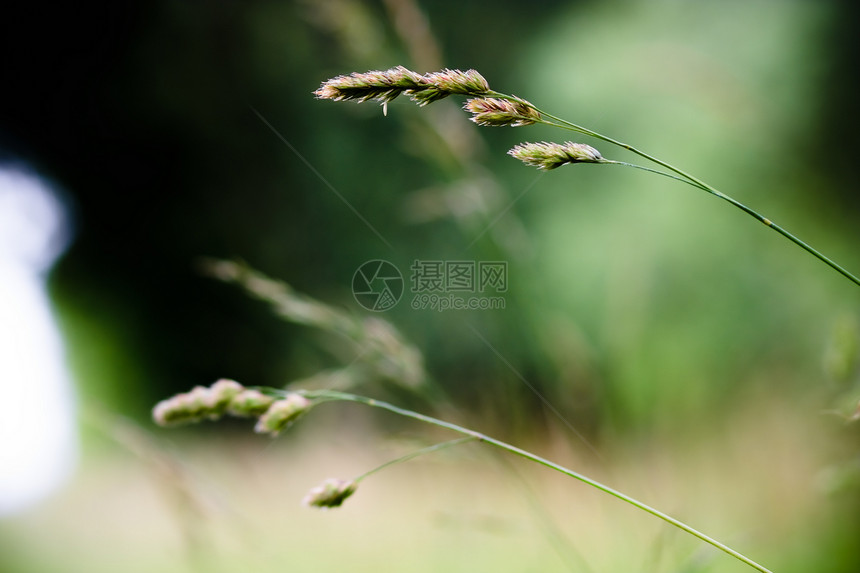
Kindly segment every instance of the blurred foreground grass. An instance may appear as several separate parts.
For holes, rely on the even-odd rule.
[[[422,428],[393,442],[377,433],[374,416],[353,406],[321,407],[284,436],[275,441],[214,427],[173,431],[171,449],[182,458],[182,473],[169,475],[147,460],[115,446],[93,444],[74,483],[39,509],[0,524],[2,570],[21,572],[182,571],[584,571],[744,571],[746,567],[654,519],[576,482],[507,457],[505,463],[487,449],[472,444],[393,467],[367,480],[340,510],[317,511],[299,505],[305,492],[326,477],[348,478],[428,442],[432,435]],[[572,445],[562,429],[524,445],[646,501],[739,548],[777,571],[839,571],[851,561],[851,529],[842,530],[849,508],[827,495],[827,469],[838,446],[833,437],[841,422],[770,396],[746,400],[718,425],[668,439],[604,443],[602,459]],[[558,533],[568,541],[556,544]]]

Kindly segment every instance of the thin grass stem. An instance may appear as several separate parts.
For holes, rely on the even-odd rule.
[[[406,462],[420,456],[452,447],[465,443],[478,440],[473,436],[466,437],[435,444],[412,452],[382,464],[355,478],[353,481],[358,482],[369,476],[395,464]]]
[[[696,187],[720,198],[735,206],[766,226],[774,230],[820,260],[860,287],[860,279],[840,265],[788,231],[752,209],[690,174],[633,146],[545,112],[532,104],[527,103],[543,117],[538,122],[583,134],[620,147],[654,163],[678,175],[681,179]],[[508,100],[522,102],[520,98],[497,92],[490,92],[490,96]],[[655,171],[654,172],[668,177],[666,173]],[[640,169],[649,170],[640,166],[636,167]]]
[[[326,390],[301,392],[309,399],[321,401],[350,401],[385,410],[465,435],[471,438],[494,446],[508,452],[549,468],[580,481],[665,521],[670,524],[692,535],[763,573],[773,572],[737,551],[677,519],[625,494],[588,477],[530,452],[470,429],[393,405],[389,403],[358,395]]]
[[[604,159],[603,161],[598,162],[598,164],[618,165],[637,169],[670,178],[683,183],[694,186],[698,188],[706,190],[705,188],[699,186],[688,180],[673,174],[643,166],[626,162],[613,160]]]

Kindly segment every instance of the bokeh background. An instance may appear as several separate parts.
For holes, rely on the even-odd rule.
[[[570,140],[570,134],[544,127],[477,128],[452,100],[420,109],[402,97],[388,106],[318,101],[310,92],[335,75],[401,65],[420,71],[477,68],[498,91],[520,95],[552,113],[635,145],[695,174],[786,227],[854,272],[860,271],[860,207],[857,190],[859,9],[850,1],[650,1],[517,3],[309,0],[292,2],[135,2],[53,6],[23,3],[3,17],[0,164],[28,169],[51,183],[70,220],[69,246],[46,279],[75,399],[79,451],[74,468],[48,498],[0,517],[0,569],[11,571],[231,571],[241,569],[317,571],[741,571],[745,568],[658,521],[571,481],[470,447],[393,468],[369,480],[341,510],[321,514],[299,506],[302,493],[326,476],[349,477],[445,435],[353,406],[326,406],[277,441],[253,435],[248,424],[230,422],[168,431],[154,428],[148,412],[159,399],[221,377],[278,387],[360,359],[335,335],[283,322],[263,303],[200,272],[202,257],[237,259],[328,305],[365,318],[351,291],[353,273],[366,260],[389,260],[407,276],[413,260],[507,261],[509,283],[503,310],[434,311],[411,308],[409,291],[396,307],[382,314],[422,354],[428,379],[422,392],[368,381],[359,391],[436,413],[526,446],[666,510],[778,571],[858,571],[859,429],[849,421],[859,397],[858,287],[727,203],[669,180],[618,167],[579,165],[540,175],[504,154],[519,141]],[[35,418],[6,416],[0,440],[24,444],[50,391],[19,400],[14,389],[33,385],[26,370],[0,376],[5,402]],[[629,154],[598,144],[605,157],[634,160]],[[0,472],[12,472],[12,457],[0,461]]]

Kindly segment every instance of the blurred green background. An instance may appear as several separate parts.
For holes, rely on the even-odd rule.
[[[81,407],[84,448],[74,482],[33,510],[0,520],[0,569],[12,571],[290,570],[529,571],[740,571],[745,569],[646,516],[551,475],[516,464],[513,470],[474,448],[392,469],[375,478],[339,511],[322,515],[296,507],[303,491],[330,474],[356,475],[436,434],[377,414],[332,405],[274,443],[252,436],[246,424],[220,424],[143,436],[111,420],[116,413],[152,432],[149,409],[165,396],[228,376],[249,385],[280,386],[354,360],[336,338],[278,320],[265,305],[200,273],[200,257],[237,258],[327,304],[366,317],[350,291],[353,273],[366,260],[388,259],[407,277],[413,260],[507,261],[509,283],[503,310],[413,310],[409,291],[395,308],[382,314],[422,353],[435,395],[446,395],[463,422],[598,476],[752,555],[776,571],[860,571],[857,426],[846,423],[860,394],[857,369],[858,291],[849,281],[728,204],[667,179],[617,167],[581,165],[540,174],[504,154],[516,142],[571,139],[550,127],[477,128],[451,100],[420,109],[402,97],[387,107],[315,100],[311,92],[330,76],[401,65],[420,71],[477,68],[498,91],[519,95],[556,115],[635,145],[709,182],[795,233],[854,272],[860,271],[860,214],[856,184],[858,64],[857,5],[847,2],[681,0],[515,3],[309,0],[293,2],[161,2],[20,8],[4,22],[5,85],[0,121],[0,146],[33,162],[65,190],[75,222],[76,240],[51,275],[51,289]],[[613,159],[633,161],[632,155],[579,138]],[[173,468],[158,444],[169,440],[184,469]],[[424,412],[435,408],[426,397],[405,396],[392,393]],[[372,385],[367,391],[391,400],[392,390]]]

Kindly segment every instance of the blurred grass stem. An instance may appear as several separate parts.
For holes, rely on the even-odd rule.
[[[387,462],[355,478],[354,481],[359,482],[365,478],[386,468],[399,463],[406,462],[420,456],[452,447],[465,443],[478,440],[476,436],[469,436],[435,444],[412,452]]]
[[[389,403],[358,395],[328,390],[302,392],[308,399],[321,401],[350,401],[385,410],[462,434],[472,439],[489,444],[508,452],[544,466],[585,483],[616,498],[653,515],[692,535],[763,573],[772,573],[770,570],[724,544],[680,521],[646,504],[586,476],[555,463],[530,452],[465,427],[395,406]],[[460,441],[469,441],[465,439],[445,442],[438,446],[448,447]],[[412,457],[425,451],[413,452]],[[389,463],[395,463],[400,460],[395,460]]]

